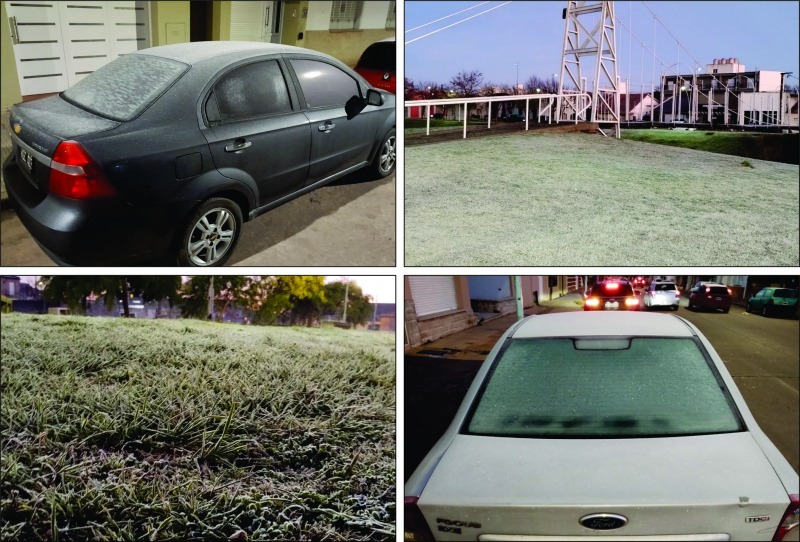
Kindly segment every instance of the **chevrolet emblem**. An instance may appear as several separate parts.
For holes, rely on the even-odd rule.
[[[14,123],[13,127],[15,134],[19,134],[21,131],[21,125],[18,123]]]

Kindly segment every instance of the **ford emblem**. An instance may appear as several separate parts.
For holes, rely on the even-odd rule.
[[[587,528],[595,530],[611,530],[620,528],[626,525],[629,519],[621,515],[605,513],[598,513],[584,516],[578,521],[581,525]]]

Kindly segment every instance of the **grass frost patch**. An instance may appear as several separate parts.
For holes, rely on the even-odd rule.
[[[394,540],[395,533],[395,359],[393,334],[344,330],[241,326],[184,320],[139,321],[122,319],[4,314],[2,318],[2,402],[0,406],[0,485],[0,540],[225,540],[234,535],[253,540]]]
[[[753,168],[742,168],[740,157],[583,134],[525,134],[410,147],[406,149],[406,264],[414,266],[441,265],[653,265],[796,266],[800,261],[798,166],[752,159]]]

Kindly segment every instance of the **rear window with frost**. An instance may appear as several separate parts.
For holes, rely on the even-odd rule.
[[[645,437],[732,432],[742,430],[741,421],[723,382],[691,338],[594,338],[590,339],[512,339],[494,365],[465,425],[467,434],[524,437],[561,438],[596,438]]]
[[[129,121],[146,108],[185,72],[190,66],[177,61],[147,54],[127,54],[98,69],[61,94],[62,98],[75,105],[100,116],[119,121]]]

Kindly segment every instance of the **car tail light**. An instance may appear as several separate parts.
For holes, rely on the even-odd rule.
[[[619,284],[617,283],[608,283],[606,286],[608,290],[616,290],[619,288]]]
[[[790,503],[780,522],[779,526],[772,539],[775,542],[780,542],[791,531],[798,528],[798,523],[800,523],[800,496],[796,494],[789,494]]]
[[[638,306],[639,302],[640,301],[636,298],[632,298],[630,297],[625,299],[625,305],[629,307],[636,306]]]
[[[710,287],[706,287],[705,290],[706,293],[709,293],[711,291]]]
[[[600,303],[600,299],[596,298],[587,298],[585,302],[586,306],[591,307],[599,307]]]
[[[50,191],[63,196],[76,199],[85,199],[113,195],[115,191],[102,174],[100,170],[79,143],[70,140],[61,142],[56,149],[52,160],[49,181]]]
[[[435,540],[426,521],[417,504],[418,497],[404,497],[404,542],[426,542]]]
[[[729,296],[730,295],[732,294],[732,290],[729,288],[727,288],[727,292]]]

